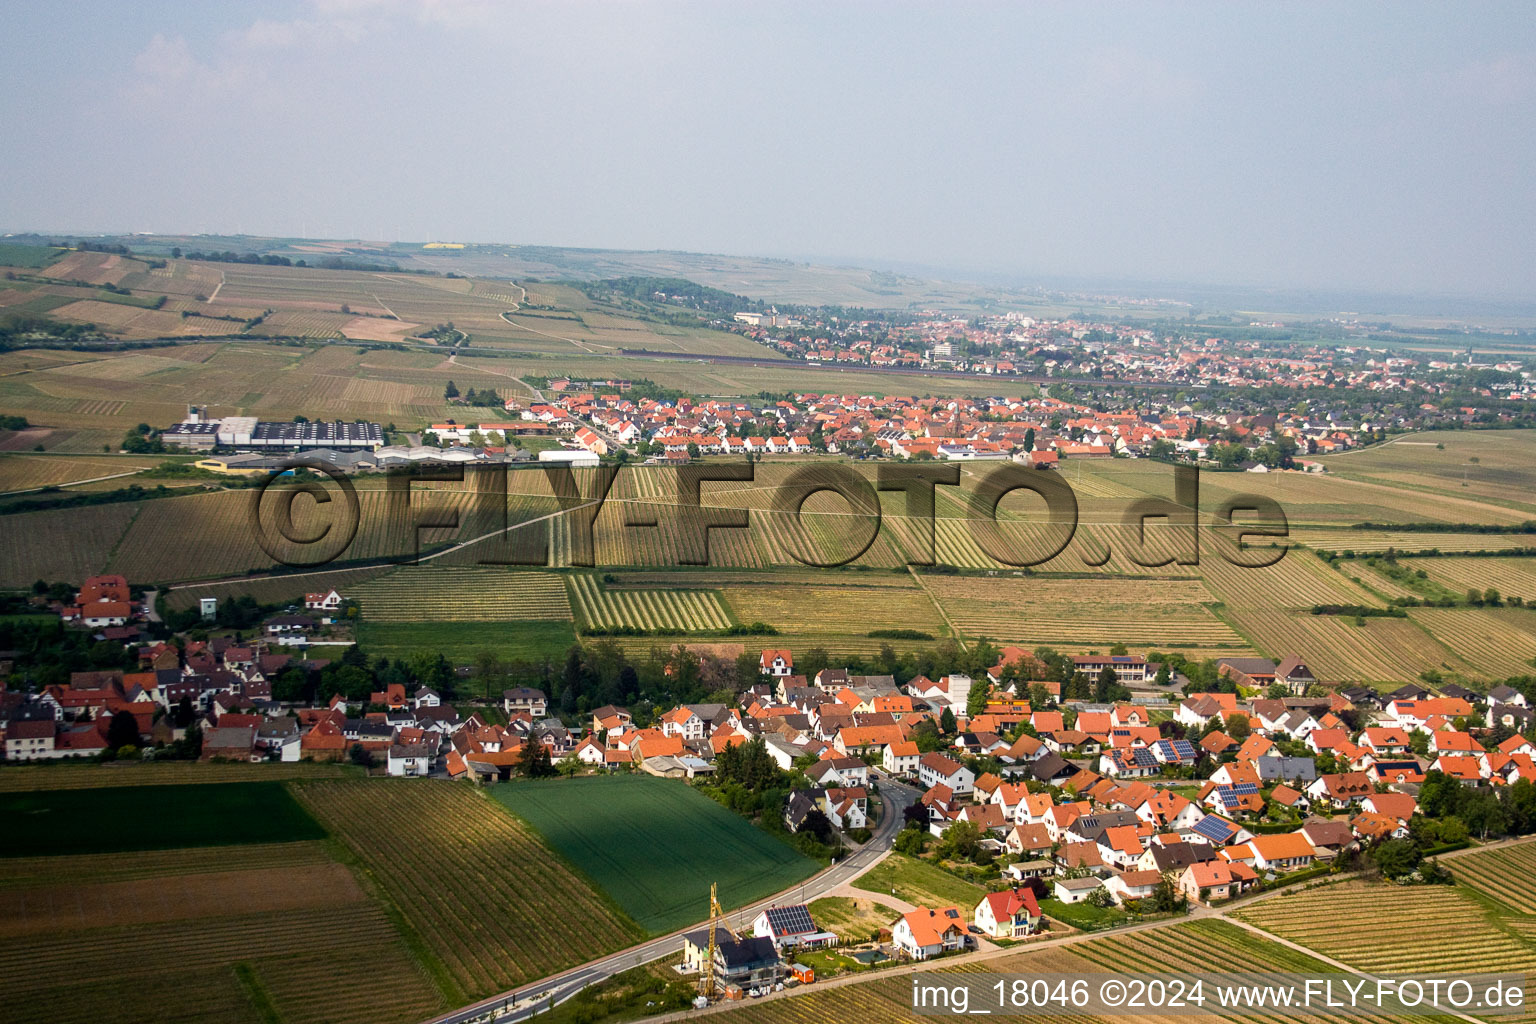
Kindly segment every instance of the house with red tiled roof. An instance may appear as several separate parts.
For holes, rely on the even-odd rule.
[[[1031,889],[1015,888],[985,895],[978,903],[973,912],[974,925],[984,934],[995,939],[1014,939],[1028,936],[1038,930],[1042,920],[1042,914],[1034,893]]]
[[[916,772],[921,755],[916,743],[908,740],[884,745],[881,766],[888,774],[905,777]]]
[[[317,760],[340,760],[346,756],[347,743],[342,727],[332,718],[325,718],[318,721],[303,736],[300,741],[301,756]]]
[[[793,654],[789,649],[764,649],[760,656],[760,672],[765,675],[776,677],[788,676],[793,674]]]

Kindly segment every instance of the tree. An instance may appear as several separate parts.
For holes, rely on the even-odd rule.
[[[304,700],[309,686],[309,673],[299,665],[289,665],[278,674],[272,685],[272,696],[274,700],[292,703]]]
[[[831,845],[835,839],[835,834],[831,823],[826,814],[818,809],[812,809],[803,818],[797,832],[801,834],[810,834],[824,844]]]
[[[938,726],[930,719],[923,719],[912,729],[911,738],[921,753],[928,753],[942,750],[945,744]]]
[[[1098,703],[1104,703],[1110,700],[1115,688],[1118,684],[1118,677],[1113,667],[1106,665],[1100,672],[1095,684],[1093,700]]]
[[[1418,847],[1407,839],[1389,839],[1379,844],[1372,852],[1372,859],[1384,874],[1392,878],[1399,878],[1412,873],[1418,867],[1421,857]]]
[[[106,739],[108,748],[117,749],[127,746],[136,746],[140,740],[140,734],[137,719],[130,711],[119,711],[114,714],[110,720]]]
[[[938,850],[940,856],[949,859],[970,859],[976,852],[981,836],[980,829],[975,823],[967,821],[957,821],[950,825],[941,838]]]
[[[520,771],[529,778],[545,778],[555,773],[547,746],[538,740],[530,738],[520,749],[517,764]]]
[[[453,381],[448,381],[444,391],[444,398],[448,400],[454,399],[460,397],[460,392]]]
[[[947,706],[943,709],[939,722],[939,731],[943,734],[947,735],[954,734],[957,729],[957,725],[955,717],[951,708]]]
[[[991,687],[989,683],[979,682],[969,690],[967,701],[967,717],[973,719],[982,713],[991,694]]]
[[[348,756],[351,763],[367,768],[372,766],[373,762],[372,754],[368,751],[359,743],[354,743],[349,750]]]
[[[1087,902],[1092,906],[1099,909],[1107,909],[1114,906],[1114,899],[1105,886],[1100,885],[1087,896]]]
[[[1431,769],[1425,773],[1425,778],[1419,789],[1419,808],[1426,817],[1437,818],[1455,814],[1459,807],[1462,799],[1462,786],[1459,780],[1436,769]]]

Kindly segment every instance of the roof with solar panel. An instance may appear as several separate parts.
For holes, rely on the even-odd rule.
[[[791,906],[771,907],[764,911],[769,925],[775,936],[787,936],[813,933],[817,930],[805,904]]]
[[[1193,825],[1193,831],[1215,842],[1224,843],[1237,832],[1236,827],[1216,815],[1208,815]]]

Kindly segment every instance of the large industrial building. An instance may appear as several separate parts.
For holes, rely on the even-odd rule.
[[[385,442],[383,427],[377,423],[355,422],[298,422],[262,421],[254,417],[242,416],[208,419],[204,408],[189,407],[187,418],[164,431],[160,439],[167,445],[198,451],[210,451],[217,447],[256,452],[289,452],[322,449],[350,451],[379,449]]]

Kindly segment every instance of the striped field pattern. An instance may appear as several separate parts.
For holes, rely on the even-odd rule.
[[[1525,915],[1536,915],[1536,841],[1528,841],[1516,845],[1456,858],[1452,863],[1453,873],[1459,882],[1486,894],[1508,909]],[[1536,929],[1536,921],[1527,925],[1526,934],[1532,934]]]
[[[589,573],[570,577],[571,603],[585,626],[601,629],[620,627],[672,630],[720,630],[731,626],[730,617],[718,595],[710,591],[694,590],[627,590],[602,587]]]

